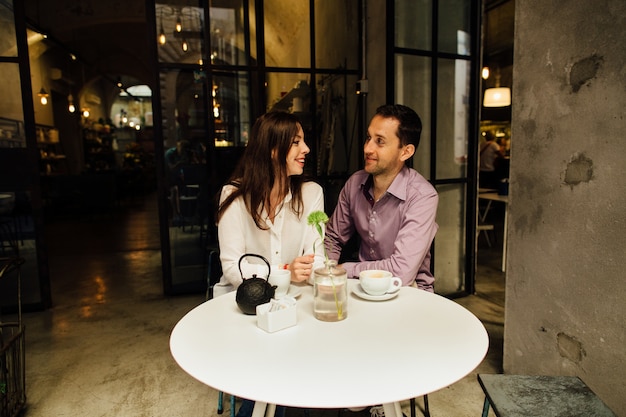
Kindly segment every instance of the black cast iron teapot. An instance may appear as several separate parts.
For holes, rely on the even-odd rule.
[[[239,308],[244,314],[251,315],[255,315],[257,306],[268,302],[274,297],[276,286],[272,286],[268,281],[271,266],[265,257],[255,254],[244,254],[239,261],[239,270],[242,277],[243,281],[238,288],[236,294],[236,302]],[[251,278],[244,278],[241,268],[241,263],[244,258],[250,256],[261,258],[268,266],[268,272],[266,278],[258,278],[255,273]]]

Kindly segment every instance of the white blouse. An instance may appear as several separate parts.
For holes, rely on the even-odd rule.
[[[243,198],[238,196],[223,214],[218,224],[218,234],[220,257],[223,273],[219,283],[214,286],[214,296],[220,295],[237,288],[242,283],[242,276],[249,279],[254,274],[260,277],[267,277],[267,267],[263,261],[256,257],[246,257],[241,263],[241,274],[239,270],[239,261],[242,255],[249,253],[263,256],[274,266],[289,264],[297,257],[312,253],[315,244],[315,259],[313,269],[324,266],[324,250],[322,242],[315,228],[307,223],[307,218],[312,211],[324,211],[324,202],[323,191],[320,185],[314,182],[306,182],[302,186],[303,212],[300,218],[289,208],[292,196],[289,192],[276,215],[273,223],[269,220],[267,212],[261,213],[270,229],[264,230],[259,229],[246,209]],[[220,204],[236,188],[231,185],[226,185],[221,189]]]

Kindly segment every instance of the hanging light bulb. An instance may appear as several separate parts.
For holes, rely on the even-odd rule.
[[[489,67],[486,66],[482,68],[482,72],[481,74],[483,79],[488,79],[490,75],[490,72]]]
[[[83,117],[88,118],[89,118],[90,114],[90,112],[88,108],[84,108],[82,112]]]
[[[160,34],[158,38],[158,41],[160,45],[164,45],[166,42],[166,38],[162,24],[161,25]]]
[[[76,110],[76,108],[73,102],[73,97],[71,93],[68,96],[68,110],[70,113],[74,113]]]
[[[164,45],[166,42],[166,37],[163,26],[163,8],[161,8],[160,13],[160,33],[158,37],[158,41],[160,45]]]
[[[184,37],[182,43],[181,47],[184,52],[187,52],[189,48],[189,46],[187,41]]]
[[[47,105],[49,95],[43,86],[38,94],[39,98],[40,96],[40,101],[42,105]]]
[[[176,32],[180,33],[182,30],[182,25],[180,13],[178,13],[176,22],[175,27]]]

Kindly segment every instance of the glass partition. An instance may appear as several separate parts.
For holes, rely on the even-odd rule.
[[[212,1],[209,11],[210,15],[210,26],[211,62],[215,64],[236,65],[248,65],[252,59],[247,47],[248,39],[245,35],[245,29],[248,23],[243,17],[245,12],[244,5],[242,0],[232,0],[228,2],[220,2]],[[257,55],[251,50],[253,56]],[[219,3],[219,7],[213,5]]]
[[[0,79],[4,81],[2,96],[2,100],[0,100],[0,148],[22,148],[26,147],[26,142],[23,119],[21,87],[19,69],[19,65],[16,63],[4,62],[0,64]]]
[[[438,0],[438,26],[439,30],[438,37],[438,50],[441,52],[466,55],[470,56],[470,48],[468,47],[461,50],[458,49],[458,32],[462,32],[469,35],[471,32],[471,2],[466,0]]]
[[[24,261],[21,267],[21,303],[25,310],[38,309],[49,306],[51,301],[47,263],[42,254],[43,241],[41,205],[41,197],[39,189],[36,130],[34,120],[34,112],[31,97],[32,90],[22,90],[21,80],[28,77],[29,72],[27,50],[18,50],[17,45],[18,36],[26,43],[26,29],[22,26],[22,31],[17,31],[11,2],[0,2],[0,72],[3,84],[2,95],[0,102],[0,258],[22,258]],[[12,312],[17,310],[17,272],[8,272],[0,280],[0,312]]]
[[[215,127],[215,147],[234,146],[243,146],[247,144],[249,132],[253,123],[251,104],[250,78],[247,72],[239,71],[220,71],[214,73],[211,86],[211,112]]]
[[[467,167],[468,127],[469,111],[467,103],[469,95],[469,62],[462,60],[440,59],[438,67],[437,115],[438,113],[437,127],[438,137],[447,139],[437,141],[437,153],[436,174],[437,178],[442,179],[465,177]]]
[[[264,50],[266,67],[311,67],[311,47],[309,5],[307,1],[263,0],[264,24]]]
[[[247,144],[251,128],[257,117],[271,109],[295,113],[302,123],[311,152],[306,169],[312,174],[317,171],[319,182],[326,185],[348,175],[357,165],[351,154],[360,155],[360,150],[356,122],[358,115],[357,99],[354,90],[358,76],[359,14],[360,2],[257,0],[212,0],[207,3],[182,0],[155,3],[155,44],[158,49],[160,112],[155,112],[155,129],[162,128],[163,146],[161,163],[165,172],[160,199],[162,209],[161,222],[165,291],[174,293],[198,290],[206,286],[206,248],[218,248],[214,219],[217,193],[231,174]],[[332,134],[334,142],[320,140],[320,135]],[[311,33],[311,21],[317,22],[315,34]],[[182,46],[183,37],[187,42],[186,52]],[[178,20],[183,28],[176,29]]]
[[[209,212],[208,207],[209,197],[206,152],[208,144],[208,99],[204,76],[199,70],[174,69],[162,72],[161,95],[162,99],[164,152],[163,157],[166,173],[165,178],[168,206],[168,228],[170,247],[170,260],[172,267],[172,283],[177,286],[196,285],[203,278],[205,248],[203,239],[207,224]]]
[[[12,9],[6,3],[13,3],[11,1],[0,3],[0,26],[2,29],[2,36],[0,36],[0,56],[7,57],[17,57],[18,55],[15,26],[14,18]]]
[[[173,1],[166,3],[156,3],[157,35],[159,46],[158,52],[160,61],[168,63],[197,63],[202,62],[205,48],[203,26],[204,28],[204,9],[200,7],[194,7],[182,2]]]
[[[355,34],[359,33],[358,11],[358,2],[354,1],[342,2],[330,2],[326,0],[315,0],[314,4],[315,10],[315,41],[316,47],[315,51],[316,67],[332,69],[341,68],[358,68],[359,47],[358,38]],[[327,43],[328,39],[333,39],[333,44],[330,48]]]
[[[395,0],[394,8],[395,12],[394,16],[395,28],[394,34],[395,40],[395,44],[397,47],[418,49],[423,50],[431,50],[432,36],[432,0]]]
[[[476,171],[476,159],[469,154],[476,151],[471,144],[477,133],[478,109],[475,98],[478,82],[472,80],[472,68],[477,74],[480,31],[480,3],[464,0],[395,0],[392,4],[394,21],[392,60],[394,64],[394,101],[413,107],[422,118],[423,128],[420,145],[413,160],[415,168],[434,184],[439,194],[437,220],[439,227],[434,246],[434,273],[436,277],[436,290],[439,294],[450,295],[473,290],[474,256],[468,256],[466,251],[474,251],[475,239],[475,179],[469,176]]]
[[[465,237],[467,229],[465,212],[466,202],[466,186],[462,184],[447,184],[437,186],[439,197],[439,202],[437,216],[438,229],[434,244],[434,268],[436,272],[435,291],[439,294],[455,294],[465,290],[464,286],[466,274],[471,273],[466,268],[466,255]]]
[[[413,158],[413,167],[419,171],[425,178],[430,179],[430,165],[432,148],[431,143],[431,90],[432,86],[431,65],[431,58],[427,57],[416,56],[400,54],[396,54],[395,58],[396,64],[395,89],[396,101],[412,108],[419,114],[422,122],[422,131],[420,143],[416,153]]]

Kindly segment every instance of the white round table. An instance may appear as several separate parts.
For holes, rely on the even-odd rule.
[[[385,301],[365,301],[350,293],[348,299],[348,318],[339,322],[325,322],[315,319],[312,314],[312,286],[303,286],[297,305],[298,325],[269,334],[256,326],[256,316],[242,315],[234,300],[234,292],[216,298],[194,308],[179,321],[171,333],[170,344],[171,353],[181,368],[196,379],[218,390],[262,403],[262,410],[255,409],[254,416],[265,410],[265,403],[306,408],[343,408],[383,404],[388,417],[400,411],[399,401],[421,396],[448,386],[464,377],[477,367],[487,352],[488,336],[482,323],[469,311],[446,298],[410,287],[403,287],[396,298]],[[359,283],[355,280],[349,280],[351,288]]]

